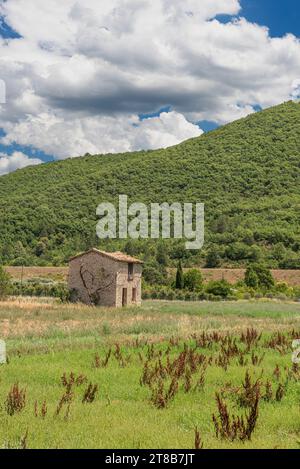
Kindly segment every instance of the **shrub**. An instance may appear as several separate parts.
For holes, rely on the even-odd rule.
[[[210,268],[216,268],[220,266],[221,262],[220,256],[218,255],[216,251],[209,251],[206,257],[206,262],[205,267]]]
[[[206,292],[202,292],[197,295],[197,299],[200,301],[203,301],[208,300],[209,296]]]
[[[167,295],[165,290],[161,290],[160,292],[159,290],[158,297],[160,299],[166,299]]]
[[[11,282],[9,274],[4,270],[2,266],[0,266],[0,299],[4,299],[10,292],[11,284]]]
[[[215,302],[224,300],[224,298],[222,296],[218,295],[211,295],[210,300],[211,301],[215,301]]]
[[[203,278],[201,272],[197,269],[189,269],[184,275],[184,288],[192,292],[193,291],[199,291],[202,289],[203,283]]]
[[[251,298],[251,294],[249,292],[245,292],[243,295],[243,299],[246,300],[250,300]]]
[[[245,277],[244,279],[247,286],[251,288],[257,288],[259,283],[258,275],[257,274],[253,267],[249,267],[246,271],[245,273]]]
[[[185,295],[184,292],[180,291],[177,291],[176,294],[176,299],[179,300],[183,300],[185,299]]]
[[[185,302],[186,301],[190,301],[192,298],[192,293],[190,292],[186,292],[184,295]]]
[[[142,294],[142,298],[145,299],[150,299],[151,297],[151,292],[147,291],[143,291]]]
[[[191,295],[191,301],[197,301],[198,297],[197,293],[196,292],[192,292]]]
[[[277,295],[276,296],[276,297],[278,300],[285,301],[288,299],[287,295],[286,295],[282,293],[281,293]]]
[[[167,297],[168,300],[175,300],[176,296],[175,292],[171,290],[171,291],[168,292]]]
[[[206,292],[214,296],[225,298],[231,293],[231,286],[226,280],[223,280],[219,281],[213,281],[209,282],[206,288]]]
[[[16,295],[37,296],[39,297],[44,296],[59,298],[64,302],[72,300],[72,290],[71,293],[65,283],[32,283],[28,281],[23,283],[17,281],[12,283],[10,287],[10,291],[12,295]]]
[[[273,288],[275,284],[274,279],[271,272],[267,267],[257,264],[253,264],[246,269],[245,276],[245,282],[248,287],[256,288],[260,288],[264,290],[269,290]]]
[[[255,299],[259,299],[263,298],[263,294],[259,292],[255,293],[254,297]]]
[[[228,301],[237,301],[238,299],[239,298],[235,295],[229,295],[227,298]]]

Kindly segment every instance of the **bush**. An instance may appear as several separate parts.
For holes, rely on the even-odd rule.
[[[227,298],[228,301],[238,301],[238,297],[235,295],[229,295]]]
[[[33,283],[29,281],[22,284],[19,281],[11,283],[10,293],[17,296],[22,295],[26,296],[51,297],[60,298],[62,302],[70,301],[70,291],[65,283]]]
[[[224,298],[222,296],[218,295],[211,295],[210,297],[210,301],[215,301],[215,302],[224,300]]]
[[[191,301],[192,297],[192,293],[190,292],[186,292],[184,295],[184,300],[187,301]]]
[[[176,299],[176,295],[174,291],[172,291],[172,290],[168,292],[167,297],[168,300],[174,300]]]
[[[227,298],[228,296],[231,292],[231,286],[226,280],[222,280],[220,281],[213,281],[209,282],[206,288],[206,292],[214,296],[218,296],[222,298]]]
[[[150,299],[151,297],[151,292],[147,291],[143,291],[142,294],[142,298],[145,299]]]
[[[160,300],[166,299],[167,295],[165,290],[160,290],[162,291],[159,291],[158,295],[158,299],[162,299]]]
[[[197,295],[197,299],[200,301],[207,301],[209,297],[209,296],[206,292],[202,292]]]
[[[198,296],[197,293],[193,292],[192,291],[190,298],[191,301],[196,301],[198,300]]]
[[[267,267],[257,264],[253,264],[246,269],[245,276],[245,282],[248,287],[264,289],[265,291],[271,289],[275,286],[275,282],[271,272]]]
[[[287,295],[286,295],[282,293],[281,293],[277,295],[276,294],[276,298],[281,301],[286,301],[288,299]]]
[[[246,300],[250,300],[251,298],[251,294],[249,292],[245,292],[243,295],[243,299]]]
[[[184,288],[190,291],[191,292],[195,291],[199,291],[202,289],[203,285],[203,278],[201,272],[197,269],[189,269],[184,275]]]
[[[9,275],[4,269],[1,265],[0,268],[0,299],[5,299],[10,292],[11,286],[11,280]]]
[[[293,290],[293,295],[294,299],[299,300],[300,298],[300,287],[294,287]]]
[[[181,301],[185,299],[185,295],[184,292],[180,291],[177,291],[176,294],[176,299]]]
[[[219,267],[221,263],[221,259],[217,252],[213,251],[209,251],[206,257],[206,262],[205,267],[210,268],[215,268]]]

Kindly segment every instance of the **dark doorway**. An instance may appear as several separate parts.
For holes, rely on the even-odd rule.
[[[128,280],[133,280],[133,263],[129,263],[128,266]]]
[[[127,288],[123,288],[122,293],[122,306],[126,306],[127,304]]]
[[[134,288],[132,290],[132,302],[135,303],[137,298],[137,290],[138,289]]]

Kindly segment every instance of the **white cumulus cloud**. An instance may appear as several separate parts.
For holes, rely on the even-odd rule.
[[[54,153],[58,159],[81,155],[87,152],[92,154],[99,153],[99,147],[102,153],[113,153],[146,149],[163,148],[173,145],[192,137],[200,136],[203,132],[199,127],[187,121],[182,114],[173,111],[168,113],[164,112],[157,117],[140,120],[135,116],[121,116],[117,118],[109,116],[87,116],[70,120],[65,119],[63,115],[59,117],[49,113],[44,113],[33,118],[29,118],[11,126],[7,136],[2,139],[3,143],[10,144],[16,141],[25,146],[31,145],[41,149],[46,153]],[[47,136],[45,139],[45,131]]]
[[[28,166],[35,165],[42,163],[41,159],[34,158],[30,158],[22,152],[18,152],[16,151],[10,156],[6,154],[0,153],[0,176],[8,173]]]
[[[215,121],[222,124],[253,113],[257,104],[263,108],[288,100],[296,93],[293,83],[300,78],[300,40],[290,33],[281,38],[272,38],[265,26],[251,23],[244,18],[240,0],[114,0],[49,0],[42,2],[35,0],[8,0],[0,3],[0,14],[10,26],[20,34],[22,38],[6,40],[0,38],[0,77],[6,84],[6,104],[0,104],[0,127],[7,133],[0,141],[7,144],[15,143],[31,145],[53,155],[57,159],[89,153],[121,152],[139,149],[165,147],[202,133],[196,124],[200,120]],[[154,112],[170,106],[171,112],[140,121],[138,115]],[[231,22],[223,23],[216,18],[220,14],[235,15]]]

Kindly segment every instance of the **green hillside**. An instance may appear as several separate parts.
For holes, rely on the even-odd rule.
[[[289,102],[279,106],[257,113],[202,136],[164,150],[100,156],[87,156],[23,169],[0,178],[0,262],[6,264],[63,264],[72,254],[93,246],[100,246],[105,249],[122,249],[145,258],[150,263],[173,264],[182,256],[186,265],[199,264],[235,266],[258,260],[267,262],[271,267],[300,268],[300,104]],[[185,251],[183,241],[115,241],[99,242],[95,236],[96,208],[101,201],[116,201],[119,194],[127,194],[130,201],[155,202],[204,202],[206,207],[206,239],[204,248],[200,251]]]

